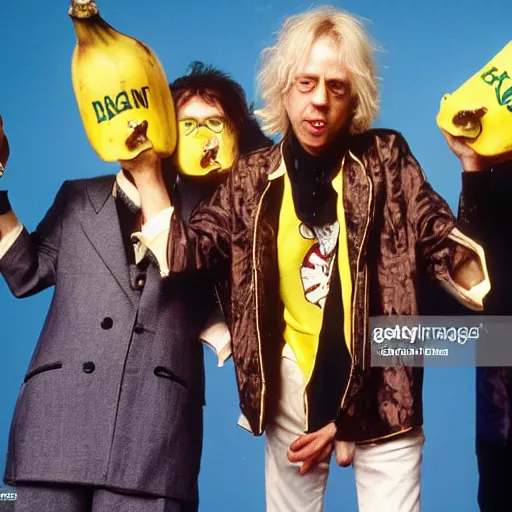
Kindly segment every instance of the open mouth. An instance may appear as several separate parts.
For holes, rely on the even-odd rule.
[[[147,137],[148,122],[144,120],[143,122],[129,121],[128,125],[132,130],[132,132],[126,140],[125,143],[128,150],[133,151],[139,147],[139,146],[147,144],[149,141]]]
[[[314,132],[320,132],[324,130],[326,126],[326,122],[324,120],[318,119],[313,119],[311,120],[307,120],[307,122],[311,127]]]
[[[455,126],[460,129],[463,135],[471,139],[476,139],[480,134],[482,130],[482,118],[487,112],[487,108],[483,107],[475,110],[464,110],[460,111],[453,117],[452,121]]]
[[[219,165],[218,161],[216,160],[218,155],[219,147],[219,143],[217,137],[211,137],[207,142],[203,149],[203,152],[200,164],[202,168],[207,168],[213,165]]]

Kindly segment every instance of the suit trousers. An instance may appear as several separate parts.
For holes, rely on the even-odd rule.
[[[276,414],[272,421],[267,425],[265,440],[265,466],[266,500],[267,512],[322,512],[324,508],[324,499],[330,468],[330,461],[321,462],[304,476],[299,475],[298,465],[289,461],[287,455],[289,447],[305,430],[304,385],[303,375],[290,348],[285,345],[281,365],[281,394]],[[424,438],[423,428],[418,428],[389,441],[372,444],[357,444],[353,464],[360,512],[420,512],[421,467]]]
[[[17,497],[15,504],[14,512],[132,512],[198,512],[198,502],[185,503],[166,498],[132,494],[126,494],[105,489],[80,486],[56,486],[49,484],[34,485],[31,483],[27,485],[20,485],[16,487]]]

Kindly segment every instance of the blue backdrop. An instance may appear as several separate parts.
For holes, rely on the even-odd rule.
[[[510,0],[464,0],[416,2],[404,0],[349,0],[333,4],[369,19],[369,29],[382,48],[378,55],[379,72],[382,82],[382,112],[377,125],[398,129],[404,134],[435,188],[456,208],[460,186],[459,162],[452,156],[434,122],[442,94],[451,91],[482,66],[510,40]],[[116,172],[117,166],[101,162],[88,144],[78,113],[70,80],[70,59],[76,41],[71,22],[67,16],[68,0],[45,2],[2,2],[0,9],[0,109],[11,144],[12,156],[0,188],[9,188],[12,205],[26,226],[32,230],[48,208],[63,180]],[[201,60],[231,73],[244,87],[250,100],[256,100],[255,80],[259,51],[273,41],[273,35],[285,16],[305,10],[312,4],[301,0],[234,2],[230,0],[177,2],[161,0],[97,0],[103,17],[119,30],[142,40],[156,51],[171,80],[184,73],[191,60]],[[426,440],[423,475],[423,510],[427,512],[452,511],[476,512],[476,463],[474,453],[474,369],[427,369],[424,388]],[[204,452],[200,485],[202,511],[264,511],[263,439],[253,438],[237,426],[238,408],[232,363],[219,370],[212,355],[207,353],[207,399]],[[0,282],[0,336],[3,362],[0,377],[0,465],[5,458],[8,430],[16,397],[51,298],[51,290],[20,302],[11,297],[4,282]],[[326,511],[357,511],[352,470],[334,467],[328,488]]]

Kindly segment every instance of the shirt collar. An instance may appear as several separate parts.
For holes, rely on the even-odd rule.
[[[126,177],[125,173],[122,170],[117,174],[112,193],[115,198],[118,198],[126,204],[131,211],[138,212],[141,208],[141,204],[140,195],[135,185]]]

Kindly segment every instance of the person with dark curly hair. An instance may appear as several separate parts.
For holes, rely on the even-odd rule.
[[[205,64],[199,61],[195,61],[190,64],[187,74],[178,78],[170,84],[171,91],[177,114],[178,124],[178,142],[176,151],[171,159],[177,178],[173,193],[173,202],[180,216],[186,223],[197,205],[210,199],[218,188],[227,178],[230,170],[238,156],[274,145],[273,141],[263,133],[253,113],[253,106],[248,104],[246,95],[241,85],[220,69]],[[225,320],[229,310],[229,268],[220,266],[216,271],[213,295],[218,304],[212,314],[204,331],[202,340],[213,349],[219,359],[220,366],[231,356],[230,335]]]
[[[182,215],[186,220],[197,203],[211,196],[217,187],[227,178],[229,170],[238,156],[273,145],[273,141],[264,135],[253,113],[252,105],[248,104],[246,95],[241,85],[221,70],[198,61],[190,63],[187,74],[176,79],[170,86],[178,117],[178,146],[172,159],[178,174],[177,187]]]

